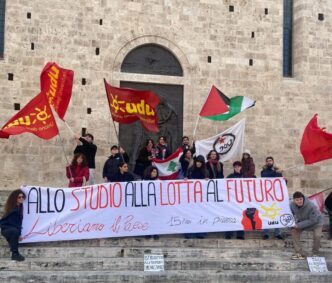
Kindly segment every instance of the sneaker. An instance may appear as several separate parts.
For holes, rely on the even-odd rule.
[[[226,235],[225,238],[226,239],[228,240],[232,238],[232,236],[228,235]]]
[[[14,252],[11,257],[11,260],[20,261],[24,261],[25,259],[21,254],[17,253],[14,254]]]
[[[306,258],[299,253],[295,254],[293,254],[291,258],[293,260],[305,260]]]
[[[263,240],[268,240],[269,239],[269,235],[263,235],[262,239],[263,237]]]
[[[283,240],[284,240],[283,236],[282,235],[278,235],[277,234],[276,239]]]

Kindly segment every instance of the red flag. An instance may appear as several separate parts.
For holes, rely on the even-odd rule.
[[[49,103],[55,110],[58,114],[59,117],[63,120],[65,114],[71,97],[72,91],[74,71],[70,70],[64,69],[60,67],[54,62],[48,62],[45,66],[41,74],[40,79],[41,89],[46,95],[48,99]]]
[[[229,106],[229,98],[226,96],[219,90],[214,86],[212,86],[211,90],[199,114],[199,116],[204,116],[202,117],[209,116],[213,116],[225,113],[229,111],[228,104]]]
[[[327,159],[332,158],[332,134],[326,133],[323,129],[318,126],[317,119],[318,114],[315,115],[310,121],[306,127],[303,134],[301,143],[300,148],[301,153],[303,156],[305,164],[311,164]]]
[[[310,201],[311,201],[319,208],[320,212],[323,212],[324,208],[324,196],[323,192],[318,192],[320,193],[317,193],[313,195],[308,197]]]
[[[47,99],[46,94],[42,92],[35,97],[20,111],[5,124],[2,128],[0,134],[0,138],[7,138],[11,135],[15,135],[20,134],[25,132],[29,132],[43,139],[50,139],[58,134],[58,129],[52,112]]]
[[[104,80],[107,95],[110,109],[113,120],[120,123],[129,124],[134,122],[140,120],[143,127],[148,131],[154,132],[158,132],[157,121],[157,117],[155,109],[160,101],[156,94],[150,91],[145,90],[144,91],[124,88],[118,88],[114,87],[109,84]]]

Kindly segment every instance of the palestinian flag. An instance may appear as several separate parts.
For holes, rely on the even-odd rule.
[[[222,121],[227,120],[246,109],[254,106],[256,102],[247,97],[243,96],[237,96],[229,98],[218,89],[214,86],[212,86],[211,90],[208,97],[199,114],[202,117],[212,120],[218,121]]]
[[[179,171],[181,167],[179,160],[183,152],[182,148],[180,147],[173,153],[167,158],[163,160],[157,159],[153,159],[152,163],[158,170],[159,174],[159,178],[162,180],[166,180],[177,179]]]

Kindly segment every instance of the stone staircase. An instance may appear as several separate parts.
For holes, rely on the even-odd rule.
[[[293,252],[292,243],[287,231],[285,231],[286,241],[272,239],[262,241],[260,232],[246,232],[246,240],[225,240],[222,233],[210,233],[206,239],[186,239],[181,235],[161,235],[159,239],[140,237],[115,238],[109,239],[71,241],[25,244],[19,249],[26,258],[24,262],[9,261],[10,253],[4,238],[0,237],[0,282],[27,282],[31,283],[52,282],[127,282],[131,283],[156,282],[174,282],[178,283],[191,282],[277,282],[332,282],[332,272],[313,274],[309,272],[307,261],[296,261],[289,259]],[[144,254],[163,254],[165,261],[165,272],[144,272]],[[325,231],[321,245],[321,255],[325,256],[329,270],[332,270],[332,242]],[[303,243],[306,250],[310,251],[312,242],[308,233],[303,234]],[[1,209],[7,192],[0,192]]]

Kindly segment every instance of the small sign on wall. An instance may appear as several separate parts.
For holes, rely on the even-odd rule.
[[[310,272],[328,272],[327,266],[326,264],[325,257],[307,257],[308,267],[309,265]]]
[[[157,271],[164,271],[164,255],[145,254],[144,255],[144,271],[150,271],[154,272]]]

